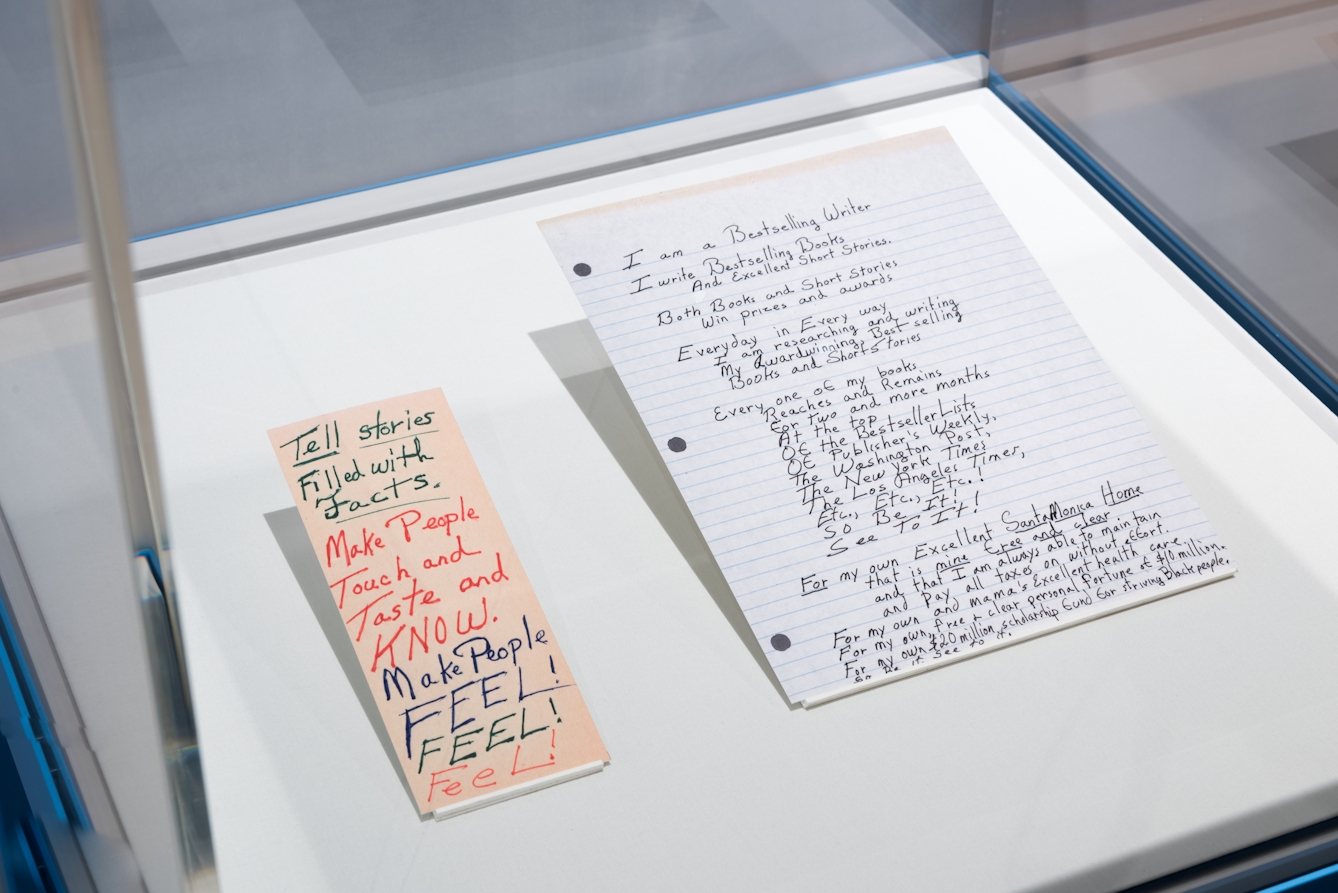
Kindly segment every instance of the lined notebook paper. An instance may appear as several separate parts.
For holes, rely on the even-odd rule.
[[[939,128],[757,173],[602,207],[541,223],[540,228],[577,294],[789,697],[807,705],[1090,619],[1234,573],[1229,555],[1139,415],[945,129]]]
[[[340,614],[420,812],[444,817],[602,769],[609,758],[536,596],[441,391],[431,390],[344,410],[271,430],[269,435]]]

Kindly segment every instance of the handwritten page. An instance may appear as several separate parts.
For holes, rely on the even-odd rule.
[[[603,768],[609,757],[441,390],[431,390],[333,413],[268,432],[329,586],[420,811],[440,817]]]
[[[655,441],[788,696],[808,704],[959,659],[1232,574],[1229,555],[1128,399],[945,129],[939,128],[803,162],[544,221],[540,226]]]

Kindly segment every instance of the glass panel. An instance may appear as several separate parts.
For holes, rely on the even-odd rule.
[[[90,288],[78,285],[0,303],[0,511],[16,562],[2,567],[4,589],[16,621],[18,631],[61,749],[49,763],[53,774],[71,768],[78,807],[65,810],[72,834],[103,859],[138,861],[153,889],[172,889],[175,840],[168,791],[139,604],[141,596],[135,583]],[[58,836],[63,829],[46,824],[48,834]],[[98,741],[96,753],[85,738]]]
[[[982,49],[987,20],[985,0],[895,0],[526,0],[469,3],[399,0],[371,4],[349,0],[254,0],[225,7],[172,0],[105,0],[102,4],[131,231],[139,237],[451,168]]]
[[[86,891],[115,889],[182,890],[186,883],[210,882],[203,798],[180,780],[197,777],[195,749],[171,722],[185,697],[170,670],[177,664],[152,551],[131,528],[137,483],[124,475],[141,454],[125,420],[127,400],[120,370],[130,331],[115,326],[110,302],[100,291],[80,229],[78,169],[90,170],[68,140],[61,100],[74,80],[57,78],[60,64],[48,6],[40,0],[16,0],[0,5],[0,272],[0,727],[5,737],[0,763],[0,844],[7,870],[0,888]],[[80,86],[83,147],[92,142],[94,91]],[[96,48],[80,44],[83,65],[99,88]],[[128,245],[103,232],[104,250],[127,256]],[[65,2],[66,21],[79,3]]]
[[[1181,236],[1332,377],[1338,379],[1338,306],[1333,283],[1338,280],[1338,78],[1338,7],[1331,3],[1241,2],[1234,0],[1068,0],[1059,4],[1037,0],[1000,0],[996,7],[991,65]]]

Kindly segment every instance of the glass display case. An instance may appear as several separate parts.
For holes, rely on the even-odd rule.
[[[4,167],[0,190],[0,371],[5,396],[0,411],[0,633],[6,684],[1,700],[6,748],[0,758],[6,789],[3,836],[4,888],[18,890],[205,889],[213,879],[211,844],[159,486],[139,334],[94,10],[62,8],[17,3],[4,11]]]
[[[1334,128],[1338,126],[1338,69],[1333,38],[1338,12],[1331,4],[1251,3],[1070,4],[1060,13],[1048,4],[1006,2],[996,6],[991,64],[998,77],[1042,120],[1056,142],[1068,142],[1078,164],[1138,205],[1148,228],[1162,227],[1168,249],[1199,268],[1205,286],[1332,409],[1338,408],[1338,338],[1331,287],[1338,214],[1334,191]]]
[[[568,889],[872,886],[911,890],[1260,890],[1338,862],[1335,657],[1338,513],[1338,310],[1330,284],[1338,219],[1338,7],[1325,3],[845,0],[453,3],[280,0],[217,8],[163,0],[17,0],[0,17],[0,346],[0,630],[4,888],[50,890],[379,890],[431,884]],[[790,709],[700,529],[535,223],[541,220],[937,127],[946,127],[1147,422],[1239,562],[1237,578],[810,711]],[[596,777],[439,823],[419,816],[337,656],[338,632],[299,580],[300,527],[264,432],[321,413],[436,386],[443,389],[580,683],[613,762]]]

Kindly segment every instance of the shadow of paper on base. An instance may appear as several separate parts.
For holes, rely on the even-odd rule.
[[[781,697],[789,701],[678,488],[588,319],[581,320],[529,333],[530,337],[714,601]]]
[[[391,740],[338,610],[333,601],[325,578],[296,506],[264,514],[265,519],[316,619],[329,643],[385,753],[411,802],[416,803]],[[420,816],[420,821],[426,822],[432,819],[432,815]]]

